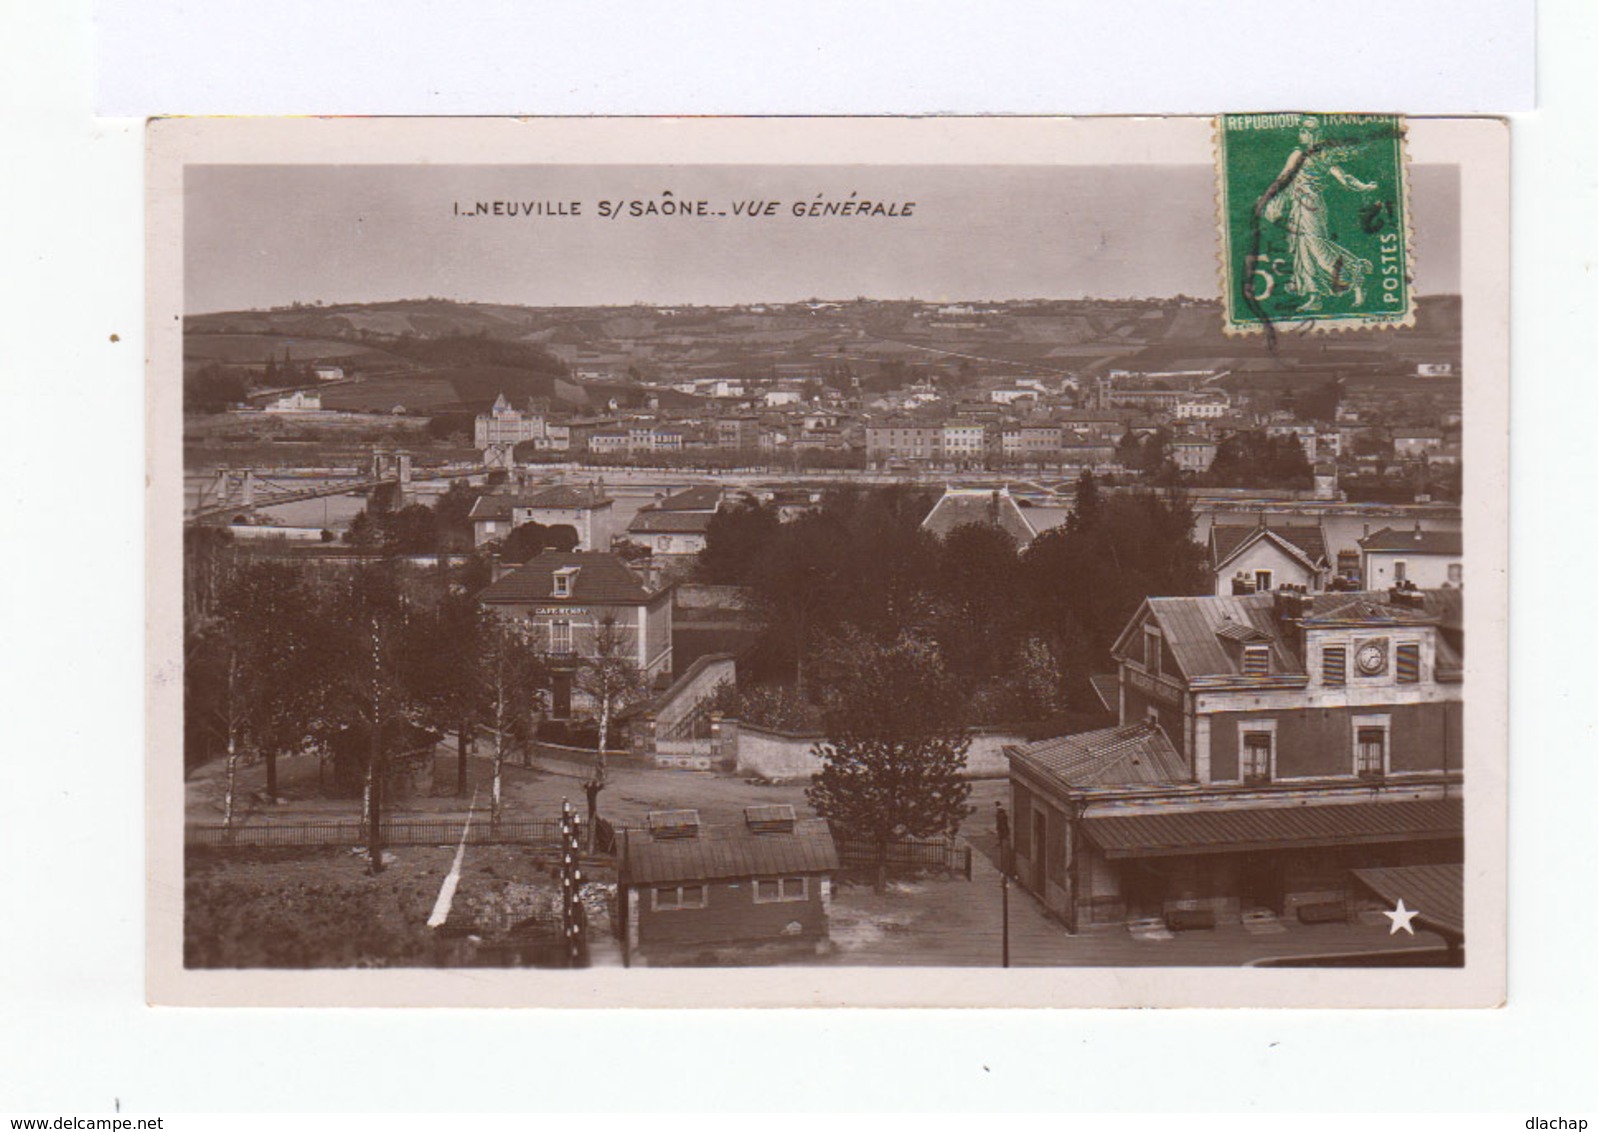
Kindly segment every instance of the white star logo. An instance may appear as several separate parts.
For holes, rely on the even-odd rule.
[[[1415,932],[1410,921],[1419,913],[1413,909],[1407,909],[1402,899],[1400,899],[1395,910],[1383,912],[1391,921],[1390,935],[1397,934],[1401,929],[1413,936]]]

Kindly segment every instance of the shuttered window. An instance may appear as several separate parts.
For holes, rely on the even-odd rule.
[[[1341,644],[1333,646],[1325,646],[1322,651],[1323,669],[1322,675],[1323,683],[1329,685],[1344,685],[1347,680],[1347,648]]]
[[[1246,646],[1243,651],[1243,673],[1247,675],[1268,675],[1270,670],[1269,661],[1269,646]]]
[[[1251,731],[1243,733],[1241,777],[1245,783],[1257,783],[1271,781],[1271,757],[1272,737],[1269,732],[1259,731]]]
[[[1418,643],[1399,644],[1396,648],[1396,677],[1398,682],[1405,683],[1419,682],[1421,678],[1421,666],[1420,647]]]

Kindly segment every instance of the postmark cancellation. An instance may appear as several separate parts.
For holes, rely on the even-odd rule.
[[[1413,325],[1415,309],[1412,235],[1409,216],[1403,120],[1398,116],[1295,113],[1227,114],[1216,120],[1217,197],[1221,243],[1221,286],[1227,334],[1406,327]]]

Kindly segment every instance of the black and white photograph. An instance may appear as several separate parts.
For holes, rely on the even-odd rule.
[[[1336,116],[1268,116],[1285,140],[1260,184],[1226,183],[1217,119],[673,122],[154,122],[150,130],[151,528],[150,971],[155,1000],[470,1002],[486,977],[622,1004],[708,994],[720,1003],[1018,1003],[1035,992],[1056,1003],[1494,1005],[1503,995],[1507,314],[1506,133],[1490,120],[1398,119],[1403,165],[1384,169],[1339,136]],[[1385,271],[1415,297],[1407,325],[1367,325]],[[1226,294],[1274,299],[1262,333],[1231,334]],[[1358,258],[1380,236],[1393,265]]]

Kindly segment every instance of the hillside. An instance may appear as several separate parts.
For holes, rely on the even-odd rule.
[[[186,363],[253,366],[289,351],[294,361],[340,364],[360,382],[328,389],[329,407],[386,410],[399,403],[411,412],[483,409],[500,391],[515,399],[544,398],[581,411],[637,402],[642,393],[635,379],[678,380],[698,377],[811,378],[842,370],[879,388],[930,373],[976,375],[1069,374],[1087,377],[1113,369],[1391,375],[1412,372],[1417,361],[1460,362],[1461,304],[1457,295],[1421,298],[1415,328],[1322,335],[1285,330],[1275,339],[1225,337],[1217,303],[1189,300],[1017,301],[938,306],[904,300],[718,308],[533,308],[427,300],[203,314],[186,321]]]

